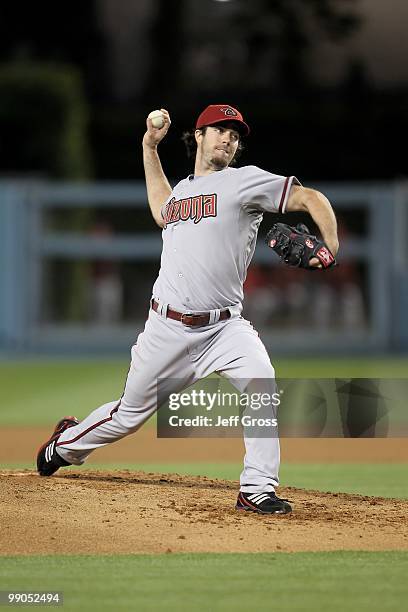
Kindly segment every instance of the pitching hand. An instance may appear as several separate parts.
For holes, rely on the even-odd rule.
[[[152,124],[152,120],[148,118],[146,120],[147,131],[144,135],[143,140],[143,145],[152,148],[156,148],[161,141],[167,133],[171,123],[170,116],[166,109],[161,108],[160,110],[163,114],[164,118],[164,125],[160,128],[155,128]]]

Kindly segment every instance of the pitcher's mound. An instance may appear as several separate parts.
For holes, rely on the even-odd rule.
[[[278,495],[292,501],[293,511],[290,515],[263,516],[234,509],[238,488],[236,482],[199,477],[124,471],[112,472],[102,471],[62,470],[50,478],[41,478],[35,472],[27,471],[0,471],[0,497],[2,501],[2,537],[0,543],[0,554],[153,553],[192,552],[274,552],[279,551],[366,550],[408,549],[408,501],[343,494],[326,493],[292,488],[279,488]]]

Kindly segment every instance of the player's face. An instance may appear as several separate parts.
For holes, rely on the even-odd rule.
[[[219,125],[215,126],[209,126],[197,143],[201,150],[202,159],[210,166],[218,170],[227,167],[235,156],[239,142],[239,134],[231,125],[227,124],[224,126]]]

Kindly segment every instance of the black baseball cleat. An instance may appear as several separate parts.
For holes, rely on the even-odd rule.
[[[292,508],[287,499],[278,498],[274,492],[250,493],[239,492],[237,503],[234,509],[249,511],[262,514],[286,514],[291,512]]]
[[[66,416],[58,422],[51,437],[42,445],[37,454],[37,470],[40,476],[50,476],[54,473],[61,467],[71,465],[61,457],[60,457],[56,451],[56,444],[60,435],[68,428],[78,425],[79,421],[76,417],[70,416]]]

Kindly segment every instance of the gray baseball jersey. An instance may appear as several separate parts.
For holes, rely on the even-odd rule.
[[[165,225],[163,232],[163,250],[159,275],[152,293],[160,306],[157,312],[151,309],[145,327],[132,348],[132,359],[123,396],[96,409],[78,425],[62,433],[57,444],[59,454],[70,463],[81,465],[92,451],[136,431],[157,409],[157,379],[168,381],[168,394],[177,392],[214,372],[224,375],[242,392],[251,382],[261,381],[262,390],[272,396],[276,390],[274,369],[264,346],[252,325],[241,316],[244,279],[255,248],[258,229],[264,211],[284,212],[291,186],[298,179],[271,174],[252,165],[238,169],[230,168],[204,176],[190,176],[176,185],[169,199],[161,209]],[[252,437],[244,427],[245,458],[240,480],[241,491],[251,493],[273,491],[278,482],[279,456],[279,441],[277,437]],[[208,311],[210,315],[208,326],[190,327],[166,317],[168,306],[181,312]],[[232,317],[219,321],[219,311],[228,307]]]
[[[258,229],[263,217],[263,212],[284,212],[291,184],[300,184],[295,177],[286,177],[273,174],[254,166],[230,168],[204,176],[191,175],[176,185],[168,201],[162,208],[162,216],[166,224],[163,230],[163,248],[160,273],[153,289],[153,296],[179,310],[204,311],[238,305],[242,310],[243,287],[248,267],[255,249]]]

